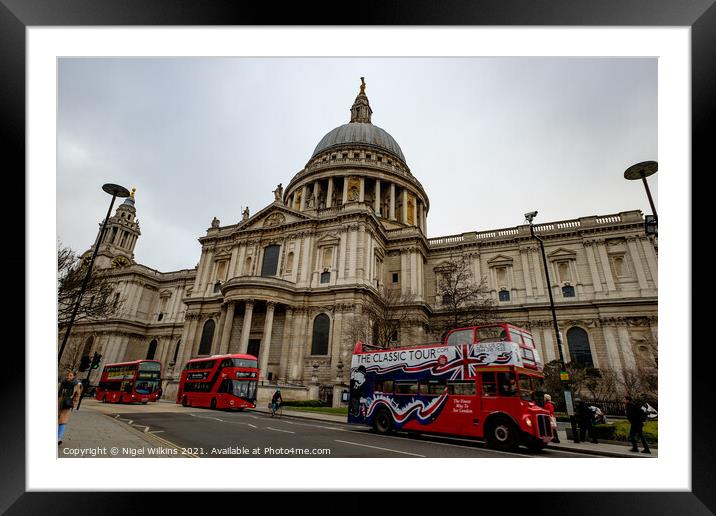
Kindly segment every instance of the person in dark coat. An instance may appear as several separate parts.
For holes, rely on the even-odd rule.
[[[627,418],[630,423],[630,429],[628,439],[632,444],[631,452],[638,452],[637,437],[640,438],[643,448],[642,453],[649,454],[651,453],[647,442],[643,434],[643,424],[646,418],[646,414],[639,405],[632,400],[631,396],[626,395],[623,400],[625,405],[625,409]]]
[[[591,438],[591,443],[597,444],[598,442],[595,436],[592,424],[593,417],[593,413],[584,401],[580,399],[576,399],[577,403],[577,417],[579,428],[581,441],[585,442],[587,432]]]
[[[76,379],[74,371],[68,371],[65,379],[60,384],[58,391],[58,446],[62,444],[62,438],[71,415],[72,409],[77,407],[82,393],[82,384]]]

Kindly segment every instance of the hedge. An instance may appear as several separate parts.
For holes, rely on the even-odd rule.
[[[285,407],[289,406],[302,407],[322,407],[325,405],[321,401],[317,400],[292,400],[287,401],[283,401],[283,406]]]
[[[598,439],[622,441],[627,441],[631,424],[627,421],[618,421],[611,424],[602,424],[594,425],[595,435]],[[654,421],[648,421],[644,423],[643,433],[647,441],[652,444],[658,443],[658,422]]]

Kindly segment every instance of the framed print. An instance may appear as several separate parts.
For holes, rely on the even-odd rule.
[[[184,506],[203,491],[288,493],[285,499],[306,500],[304,492],[337,491],[354,504],[373,491],[475,491],[496,501],[506,492],[542,512],[598,511],[709,514],[713,507],[712,403],[704,397],[708,360],[691,338],[691,169],[704,159],[713,106],[715,8],[708,2],[662,6],[565,4],[545,12],[529,2],[464,4],[363,5],[365,17],[347,24],[293,5],[269,15],[263,8],[153,2],[136,7],[70,1],[61,6],[2,0],[4,142],[25,168],[27,229],[25,359],[10,369],[7,397],[14,417],[7,425],[1,507],[9,513],[143,511],[154,495],[128,496],[129,492],[162,491],[162,503]],[[657,210],[661,212],[663,244],[658,246]]]

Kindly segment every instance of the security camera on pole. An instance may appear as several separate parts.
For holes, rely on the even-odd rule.
[[[556,336],[558,346],[560,362],[560,379],[563,386],[566,409],[569,416],[572,430],[573,440],[576,443],[580,442],[577,430],[575,414],[571,391],[569,385],[569,376],[566,369],[562,347],[562,337],[557,320],[550,279],[543,239],[534,233],[533,219],[537,216],[537,211],[525,213],[525,219],[529,223],[530,227],[531,236],[537,240],[540,245],[549,296],[553,325]]]

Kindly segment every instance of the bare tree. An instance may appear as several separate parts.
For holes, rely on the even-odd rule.
[[[359,340],[365,343],[384,348],[392,347],[400,333],[401,328],[413,322],[411,314],[411,304],[415,297],[414,295],[401,293],[400,289],[390,289],[382,287],[363,304],[360,313],[355,314],[348,326],[346,332],[353,342]]]
[[[432,325],[431,331],[443,338],[447,332],[453,329],[491,323],[496,320],[495,302],[490,296],[490,292],[485,277],[477,281],[473,273],[469,258],[462,255],[452,256],[439,267],[435,269],[436,275],[437,294],[441,303],[440,310],[441,314]]]
[[[68,324],[79,295],[87,271],[86,264],[73,250],[58,243],[58,325],[61,330]],[[117,314],[121,308],[122,302],[115,291],[114,284],[109,279],[107,271],[94,269],[91,275],[86,289],[83,295],[79,309],[75,318],[75,322],[100,320],[109,318]]]

